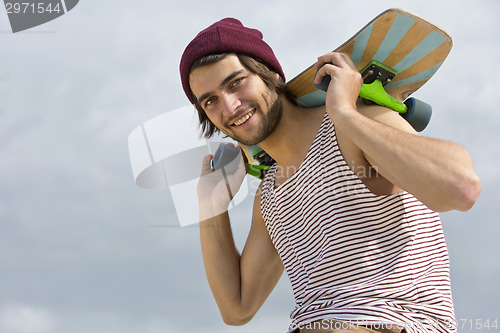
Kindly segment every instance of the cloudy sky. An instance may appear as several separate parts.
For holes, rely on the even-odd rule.
[[[288,78],[295,76],[322,54],[341,44],[381,11],[393,7],[405,8],[437,23],[453,36],[454,48],[439,72],[414,96],[433,104],[434,116],[424,135],[451,140],[464,145],[472,154],[484,188],[479,201],[471,211],[444,213],[442,217],[452,265],[452,284],[457,317],[463,331],[473,331],[478,319],[482,324],[500,318],[500,273],[499,176],[500,113],[495,99],[500,85],[496,60],[500,51],[500,30],[497,25],[500,4],[497,0],[453,1],[292,0],[239,2],[235,1],[96,1],[82,0],[72,11],[56,20],[24,32],[12,34],[5,10],[0,9],[0,333],[160,333],[211,332],[243,333],[252,332],[286,332],[293,303],[290,286],[285,276],[252,322],[244,327],[226,327],[221,320],[204,275],[197,227],[179,228],[170,191],[143,189],[135,185],[130,164],[127,143],[128,134],[141,123],[164,113],[188,105],[179,82],[178,65],[183,49],[198,31],[219,19],[230,16],[237,17],[246,25],[260,29],[280,60]],[[242,247],[248,228],[251,197],[233,211],[236,242]]]

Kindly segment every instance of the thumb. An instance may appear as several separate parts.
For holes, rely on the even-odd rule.
[[[203,158],[202,163],[201,172],[201,176],[207,175],[208,174],[212,172],[211,166],[210,163],[213,157],[213,155],[212,154],[208,154]]]

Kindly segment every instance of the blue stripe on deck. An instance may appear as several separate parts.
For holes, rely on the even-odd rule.
[[[392,68],[398,72],[398,73],[403,71],[410,67],[433,51],[442,44],[446,41],[446,38],[436,31],[433,31],[422,41],[405,57],[396,65]]]
[[[435,72],[439,69],[443,62],[441,62],[436,65],[414,76],[398,81],[385,85],[385,89],[388,89],[404,85],[422,81],[426,80],[433,76]]]
[[[403,38],[414,23],[416,19],[400,14],[398,14],[394,20],[388,32],[373,59],[381,63],[383,63]]]
[[[352,56],[351,58],[356,67],[358,66],[361,59],[364,53],[367,44],[369,39],[375,22],[371,22],[373,23],[371,24],[367,27],[355,38],[354,43],[353,49]]]
[[[326,93],[322,90],[317,90],[315,91],[310,93],[296,99],[296,100],[299,104],[300,105],[306,107],[315,107],[320,106],[325,104]]]

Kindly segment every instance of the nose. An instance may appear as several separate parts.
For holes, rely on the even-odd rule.
[[[223,110],[224,115],[230,116],[233,115],[241,104],[241,102],[239,98],[234,94],[229,93],[231,94],[224,93],[221,97],[222,100]]]

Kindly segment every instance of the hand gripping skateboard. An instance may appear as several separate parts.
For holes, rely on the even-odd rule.
[[[427,125],[430,119],[432,111],[430,105],[414,98],[407,98],[431,78],[440,67],[446,58],[452,47],[451,37],[444,31],[435,25],[409,12],[399,9],[389,9],[378,15],[357,33],[333,51],[348,54],[363,76],[364,84],[360,92],[360,97],[366,102],[379,104],[398,112],[418,131],[422,131]],[[316,71],[312,65],[287,83],[286,89],[295,99],[299,105],[306,107],[315,107],[324,105],[325,101],[326,91],[330,77],[326,76],[320,85],[316,86],[313,83]],[[249,163],[249,173],[262,179],[266,170],[274,161],[261,149],[257,146],[248,147],[240,145]]]

